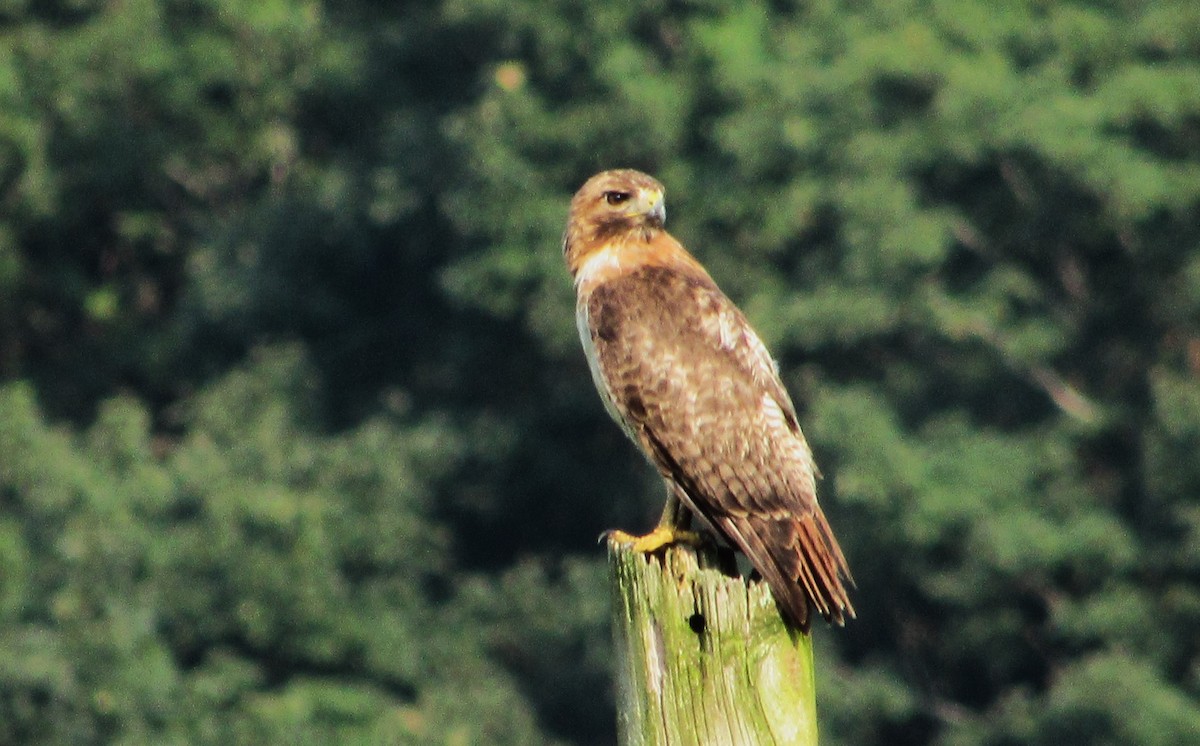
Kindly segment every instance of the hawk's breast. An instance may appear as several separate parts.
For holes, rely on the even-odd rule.
[[[621,427],[624,432],[637,444],[638,440],[633,425],[622,414],[617,407],[600,359],[594,339],[587,298],[581,297],[576,310],[576,325],[593,380],[607,412]]]

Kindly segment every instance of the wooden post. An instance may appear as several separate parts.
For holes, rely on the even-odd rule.
[[[704,744],[752,745],[757,744],[817,746],[817,731],[811,637],[785,626],[764,582],[751,582],[722,570],[716,548],[675,545],[649,556],[609,542],[609,562],[614,594],[613,621],[617,659],[617,700],[619,741],[622,746],[694,746]]]

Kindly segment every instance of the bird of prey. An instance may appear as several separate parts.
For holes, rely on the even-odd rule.
[[[697,538],[688,528],[696,515],[731,545],[741,550],[768,584],[786,619],[807,631],[813,610],[837,625],[855,615],[845,586],[853,583],[846,561],[816,498],[814,460],[773,359],[740,310],[721,291],[700,263],[665,229],[664,186],[645,173],[624,169],[604,171],[590,178],[573,197],[563,243],[564,256],[577,291],[577,325],[594,381],[608,411],[667,481],[668,499],[658,526],[645,537],[610,531],[610,539],[631,545],[637,551],[652,552],[668,544]]]

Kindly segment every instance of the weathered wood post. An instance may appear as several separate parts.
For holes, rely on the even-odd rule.
[[[787,745],[816,746],[817,732],[811,637],[785,626],[764,582],[748,582],[723,570],[716,548],[675,545],[649,557],[609,541],[609,562],[614,594],[613,621],[617,658],[618,737],[622,746]]]

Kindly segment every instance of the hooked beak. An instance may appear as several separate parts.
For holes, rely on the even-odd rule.
[[[655,221],[660,225],[665,223],[666,212],[663,192],[658,189],[647,189],[640,192],[639,197],[641,212],[649,218]]]

